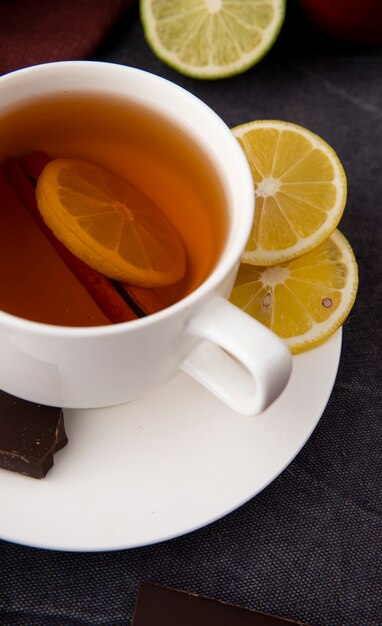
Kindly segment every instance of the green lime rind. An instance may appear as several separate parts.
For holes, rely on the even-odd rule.
[[[140,15],[146,41],[155,55],[162,61],[180,73],[193,78],[211,80],[226,78],[243,73],[256,64],[267,54],[274,44],[279,34],[285,19],[286,0],[140,0]],[[218,63],[209,61],[212,55],[225,61]],[[235,55],[234,61],[228,62],[230,56]],[[247,20],[252,13],[252,22]]]

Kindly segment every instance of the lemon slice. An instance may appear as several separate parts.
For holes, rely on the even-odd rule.
[[[140,6],[142,23],[147,41],[155,54],[166,63],[178,71],[195,78],[214,79],[226,77],[243,72],[261,59],[271,47],[276,39],[284,20],[285,10],[285,0],[141,0]]]
[[[276,121],[255,121],[234,128],[233,132],[244,151],[251,168],[256,194],[255,216],[252,231],[242,258],[243,262],[267,266],[286,261],[308,252],[330,235],[339,223],[346,203],[347,189],[346,176],[339,159],[332,148],[322,139],[308,130],[291,123]]]
[[[147,287],[168,286],[184,276],[186,265],[186,253],[182,242],[176,230],[159,209],[142,193],[126,181],[106,170],[89,162],[72,159],[57,159],[47,164],[38,180],[36,191],[37,204],[43,219],[59,240],[76,256],[93,268],[110,278]]]
[[[333,234],[316,248],[308,253],[287,263],[265,268],[242,263],[231,295],[231,301],[271,329],[285,341],[293,353],[299,353],[322,343],[337,330],[347,317],[355,300],[358,283],[357,264],[352,250],[346,238],[336,229]]]

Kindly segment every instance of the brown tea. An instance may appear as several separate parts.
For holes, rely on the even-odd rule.
[[[95,95],[67,95],[48,97],[30,103],[0,118],[0,163],[10,156],[19,157],[36,150],[42,150],[52,158],[78,158],[93,162],[123,177],[151,199],[173,224],[183,240],[187,253],[187,271],[185,277],[176,284],[155,290],[163,302],[168,305],[180,299],[195,289],[210,273],[219,257],[225,241],[227,221],[226,199],[217,172],[199,145],[182,130],[164,117],[126,99]],[[72,326],[102,325],[110,322],[69,269],[36,225],[5,180],[0,177],[0,309],[28,319],[47,323]]]

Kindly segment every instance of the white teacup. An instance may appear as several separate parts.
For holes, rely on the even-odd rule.
[[[266,328],[227,301],[238,269],[240,257],[249,235],[254,212],[254,190],[250,170],[243,152],[229,129],[211,109],[191,94],[173,83],[140,70],[113,64],[77,61],[46,64],[25,69],[0,77],[0,115],[32,97],[67,90],[80,93],[99,92],[127,97],[158,111],[182,126],[201,145],[219,173],[226,194],[229,213],[228,237],[217,264],[201,285],[180,301],[153,315],[126,323],[97,327],[66,327],[37,323],[0,311],[0,388],[14,395],[40,403],[73,408],[101,407],[130,401],[149,392],[183,370],[198,381],[224,402],[240,413],[254,415],[262,411],[280,395],[288,381],[291,370],[291,356],[283,342]]]

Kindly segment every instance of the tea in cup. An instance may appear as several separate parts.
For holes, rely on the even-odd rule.
[[[174,227],[184,245],[186,262],[184,275],[172,284],[140,290],[139,284],[131,289],[156,304],[143,318],[132,304],[132,320],[114,319],[107,311],[114,306],[114,294],[103,309],[72,271],[42,231],[23,209],[22,203],[12,203],[11,216],[6,201],[0,209],[0,264],[3,282],[0,299],[0,387],[11,394],[40,403],[73,408],[102,407],[134,400],[184,370],[238,412],[253,415],[265,409],[283,391],[291,372],[291,357],[282,340],[227,301],[252,224],[254,207],[254,192],[251,174],[244,154],[227,126],[209,107],[188,92],[169,81],[137,69],[106,63],[80,61],[52,63],[23,69],[0,78],[0,159],[4,164],[10,156],[20,162],[36,150],[50,158],[90,162],[118,176],[157,208]],[[121,298],[121,285],[112,279],[112,288]],[[2,179],[3,198],[11,192]]]

